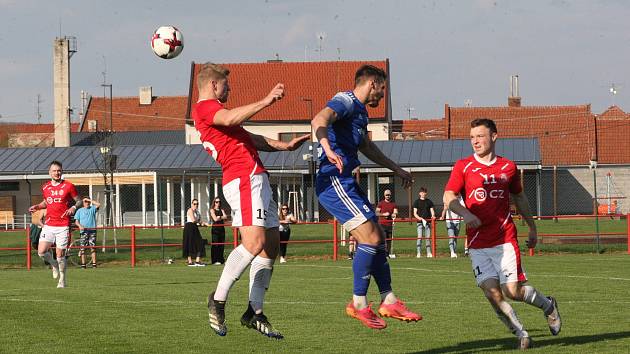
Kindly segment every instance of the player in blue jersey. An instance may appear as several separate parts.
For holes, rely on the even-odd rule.
[[[358,155],[359,151],[372,161],[391,170],[402,178],[404,187],[408,189],[413,181],[411,174],[403,169],[383,154],[367,136],[368,115],[366,106],[377,107],[385,92],[387,76],[383,70],[371,65],[364,65],[359,68],[355,75],[355,88],[351,91],[337,93],[327,104],[326,107],[313,118],[312,127],[323,150],[320,156],[320,165],[317,177],[316,190],[320,203],[343,224],[358,243],[353,262],[354,283],[353,292],[353,300],[346,306],[346,314],[359,320],[369,328],[381,329],[386,327],[386,322],[375,314],[368,303],[366,295],[371,276],[376,280],[381,296],[381,303],[377,312],[383,317],[390,317],[405,321],[417,321],[422,319],[421,315],[412,312],[393,294],[384,233],[378,224],[376,215],[371,203],[352,176],[352,171],[360,165]]]

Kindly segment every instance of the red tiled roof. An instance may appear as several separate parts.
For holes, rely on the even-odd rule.
[[[188,96],[170,96],[168,97],[155,97],[150,105],[140,105],[138,97],[114,97],[112,101],[112,115],[113,127],[111,130],[118,131],[141,131],[164,130],[184,130],[185,119],[188,100]],[[97,130],[101,131],[110,130],[110,102],[109,98],[97,97],[92,97],[84,121],[81,132],[88,131],[88,120],[97,120]]]
[[[604,112],[597,116],[597,134],[598,156],[598,163],[606,163],[615,164],[630,163],[630,114],[626,113],[617,106],[612,106]]]
[[[229,80],[231,91],[226,107],[236,107],[248,104],[264,98],[277,83],[283,83],[285,87],[285,98],[253,117],[251,121],[301,121],[310,120],[309,103],[302,100],[302,98],[312,98],[312,115],[318,113],[332,96],[338,92],[352,89],[354,85],[354,76],[356,71],[361,65],[370,64],[388,71],[388,60],[382,61],[354,61],[318,62],[284,62],[221,64],[230,70]],[[369,119],[385,119],[388,105],[389,91],[378,108],[368,108]],[[196,102],[198,98],[196,79],[200,64],[194,64],[194,75],[191,87],[192,103]]]
[[[630,119],[630,114],[627,113],[623,111],[623,110],[616,106],[610,106],[607,110],[597,116],[598,121],[605,120],[619,120]]]
[[[446,107],[447,121],[450,121],[450,138],[469,138],[470,121],[479,118],[487,118],[492,119],[496,122],[500,137],[537,137],[541,147],[542,161],[544,165],[561,165],[586,164],[594,154],[593,116],[590,109],[590,105],[578,105],[574,106],[533,106],[511,107]]]

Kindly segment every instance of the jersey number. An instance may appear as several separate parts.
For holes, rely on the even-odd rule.
[[[266,220],[267,210],[257,209],[257,219],[262,220]]]
[[[484,184],[493,184],[497,183],[496,180],[495,175],[493,174],[488,175],[480,173],[480,174],[484,179]]]
[[[474,268],[473,269],[473,273],[476,279],[479,275],[483,274],[482,273],[479,266],[478,266]]]

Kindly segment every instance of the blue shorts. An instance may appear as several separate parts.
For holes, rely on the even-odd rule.
[[[351,231],[368,220],[372,220],[376,223],[378,220],[372,205],[353,177],[317,175],[316,191],[321,205],[336,218],[341,222],[347,231]]]

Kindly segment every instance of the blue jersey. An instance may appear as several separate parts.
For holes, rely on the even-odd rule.
[[[367,139],[368,114],[365,105],[359,101],[351,91],[346,92],[339,92],[327,103],[327,107],[336,112],[337,119],[332,125],[328,127],[328,140],[331,148],[335,153],[341,157],[344,166],[342,176],[351,176],[353,170],[360,165],[358,154],[358,150],[364,139]],[[336,166],[329,162],[322,149],[320,149],[319,163],[320,161],[319,175],[330,176],[339,176],[340,174]]]

